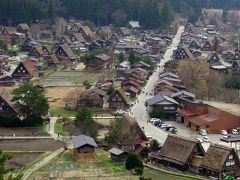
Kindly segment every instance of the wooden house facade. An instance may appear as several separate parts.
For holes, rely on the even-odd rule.
[[[110,153],[111,160],[117,162],[125,162],[129,154],[129,153],[121,149],[115,147],[107,151]]]
[[[130,153],[134,153],[138,154],[142,157],[148,157],[148,149],[147,144],[148,146],[149,142],[146,136],[141,128],[135,120],[128,115],[126,114],[124,115],[123,116],[123,129],[117,140],[117,147],[122,150]]]
[[[167,96],[165,96],[157,95],[152,98],[148,99],[145,103],[149,112],[153,111],[158,112],[165,112],[168,116],[170,118],[174,118],[176,114],[177,109],[179,105],[180,104],[173,99]]]
[[[102,54],[101,55],[97,55],[92,58],[92,59],[85,62],[86,67],[84,68],[87,70],[102,71],[108,69],[110,64],[110,57],[108,55]]]
[[[107,93],[99,89],[95,88],[93,89],[91,89],[86,91],[81,94],[79,100],[78,105],[79,103],[78,107],[79,106],[83,105],[89,107],[97,107],[102,108],[104,103],[104,97],[106,94]]]
[[[169,167],[177,169],[181,171],[187,171],[191,169],[197,169],[197,167],[194,167],[194,160],[200,156],[202,158],[205,154],[205,152],[200,142],[196,140],[192,140],[184,137],[173,135],[168,135],[168,136],[165,142],[159,152],[155,152],[151,153],[150,157],[152,162],[158,163],[163,165]]]
[[[95,153],[95,149],[98,147],[94,139],[88,136],[82,134],[78,136],[77,136],[72,139],[72,142],[74,146],[73,155],[74,160],[77,161],[95,160],[97,159],[97,157]]]
[[[235,150],[236,149],[228,147],[220,145],[212,144],[211,144],[206,153],[202,161],[200,168],[200,174],[205,176],[209,176],[217,178],[220,180],[224,180],[224,175],[228,175],[235,176],[239,173],[240,168],[239,167],[240,164],[238,155]]]
[[[75,54],[73,52],[69,46],[67,45],[69,44],[65,44],[60,46],[59,46],[57,50],[56,49],[55,54],[60,62],[75,62],[76,58]]]
[[[220,60],[221,62],[221,60],[218,54],[217,53],[213,53],[208,60],[209,63],[213,65],[214,63],[214,65],[219,64],[221,64]]]
[[[39,75],[38,72],[37,66],[37,62],[33,60],[27,60],[20,62],[14,71],[13,70],[12,76],[15,80],[22,83],[27,82],[29,82],[33,77],[37,77]]]
[[[124,89],[117,89],[119,90],[115,90],[110,96],[108,100],[110,110],[111,109],[125,109],[129,107],[129,98],[128,98],[123,90]]]
[[[10,94],[7,92],[5,88],[1,87],[0,88],[0,116],[6,116],[15,115],[16,113],[16,112],[11,101],[11,99],[12,99]]]
[[[4,74],[2,75],[0,75],[0,86],[14,86],[15,84],[15,80],[13,79],[14,78],[8,75]]]

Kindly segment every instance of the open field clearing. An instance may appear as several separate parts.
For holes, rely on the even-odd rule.
[[[46,79],[44,84],[48,86],[73,86],[80,85],[86,80],[87,80],[91,83],[94,83],[103,77],[104,74],[103,73],[84,71],[60,71],[53,73],[48,77]]]
[[[78,92],[79,92],[79,95],[83,90],[84,92],[84,87],[50,87],[52,88],[47,88],[46,91],[46,96],[48,97],[50,104],[50,106],[53,106],[64,107],[65,101],[64,103],[64,99],[67,95],[71,95],[71,93]]]

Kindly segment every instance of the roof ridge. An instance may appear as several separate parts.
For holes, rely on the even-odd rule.
[[[198,141],[194,139],[192,139],[188,137],[179,135],[170,134],[167,136],[175,138],[180,139],[191,142],[195,142],[198,143]]]
[[[210,144],[210,146],[215,147],[226,150],[233,150],[234,148],[223,145],[217,144],[213,143],[215,144]]]

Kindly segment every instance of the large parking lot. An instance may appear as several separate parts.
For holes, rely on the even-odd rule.
[[[196,139],[196,138],[204,140],[204,135],[203,137],[200,133],[193,130],[177,122],[173,121],[165,121],[164,123],[167,125],[171,125],[176,128],[177,132],[176,134],[182,136],[187,137],[192,139]],[[220,141],[220,138],[224,135],[218,134],[209,134],[207,135],[210,142],[202,142],[202,144],[205,150],[209,147],[210,143],[218,144],[222,144],[225,145],[230,146],[230,144]],[[167,131],[166,130],[159,127],[159,130],[164,131],[166,133],[171,134],[171,132]],[[152,126],[154,126],[153,124]]]

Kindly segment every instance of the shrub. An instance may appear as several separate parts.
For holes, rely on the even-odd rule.
[[[143,172],[143,168],[137,167],[136,166],[134,170],[137,175],[142,176]]]
[[[152,111],[151,110],[150,115],[151,118],[155,118],[166,119],[167,118],[167,114],[163,111]]]
[[[158,151],[159,149],[160,151],[160,145],[157,140],[154,139],[150,144],[150,150],[154,152]]]
[[[143,167],[143,163],[139,156],[136,154],[130,154],[127,159],[126,162],[125,166],[127,170],[131,170],[137,167],[139,168],[143,168],[141,169],[145,168]]]

